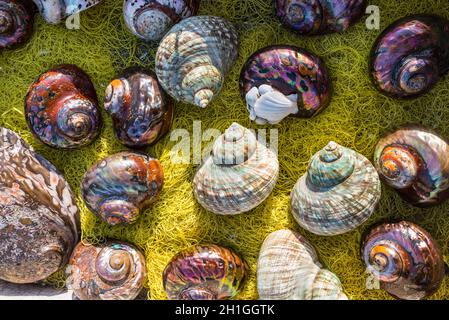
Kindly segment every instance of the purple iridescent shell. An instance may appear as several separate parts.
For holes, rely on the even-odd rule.
[[[370,61],[370,72],[376,87],[382,92],[395,98],[413,98],[426,93],[435,85],[439,78],[449,71],[449,21],[436,15],[414,15],[399,20],[392,24],[378,37],[372,49]]]
[[[24,43],[30,36],[32,32],[35,12],[36,9],[31,0],[0,0],[0,49],[9,48]]]
[[[323,34],[335,32],[343,32],[359,20],[364,13],[367,4],[366,0],[274,0],[277,18],[278,17],[284,25],[301,34]]]
[[[285,45],[277,45],[263,48],[254,53],[243,66],[240,77],[240,88],[241,94],[245,101],[250,114],[250,119],[262,124],[269,122],[273,124],[277,123],[290,114],[296,116],[305,118],[314,116],[329,105],[331,97],[331,84],[327,70],[323,61],[318,57],[301,48]]]

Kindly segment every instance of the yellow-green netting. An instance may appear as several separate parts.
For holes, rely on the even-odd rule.
[[[445,256],[449,253],[449,203],[426,210],[414,208],[402,201],[395,192],[383,186],[380,207],[366,224],[356,230],[340,236],[322,237],[311,234],[297,226],[289,211],[289,196],[294,183],[305,171],[310,157],[331,140],[356,150],[371,159],[375,144],[383,132],[400,124],[417,121],[449,138],[449,78],[444,77],[429,94],[411,101],[400,101],[385,97],[374,89],[368,76],[368,58],[370,49],[378,34],[393,21],[406,15],[416,13],[433,13],[449,17],[449,2],[445,0],[376,0],[368,1],[380,7],[381,30],[368,30],[363,20],[345,33],[314,37],[301,37],[283,28],[274,16],[271,0],[202,0],[200,13],[225,17],[238,26],[241,44],[239,58],[230,73],[219,97],[204,110],[194,106],[177,103],[173,129],[182,128],[192,131],[193,120],[201,120],[203,129],[216,128],[224,131],[234,120],[247,127],[258,128],[250,122],[246,108],[239,94],[238,81],[240,70],[246,59],[257,49],[272,44],[290,44],[305,48],[324,58],[332,78],[334,93],[331,105],[318,116],[312,119],[289,118],[272,127],[279,129],[279,144],[280,176],[273,193],[262,205],[248,213],[230,217],[214,215],[205,211],[194,199],[191,185],[196,166],[173,164],[170,160],[170,149],[177,143],[168,136],[146,151],[161,160],[165,173],[165,185],[159,201],[142,215],[136,224],[124,227],[111,227],[102,222],[86,209],[81,197],[79,185],[84,172],[99,159],[125,149],[114,136],[110,117],[102,110],[105,125],[100,137],[90,146],[71,151],[52,149],[35,140],[27,128],[23,112],[24,97],[28,87],[40,73],[59,63],[76,63],[92,77],[101,103],[108,83],[116,73],[129,66],[140,65],[153,68],[156,44],[145,45],[127,31],[122,16],[122,0],[104,0],[102,4],[81,14],[81,30],[67,30],[63,24],[56,26],[47,24],[39,17],[36,22],[34,36],[25,46],[17,50],[0,53],[0,125],[14,130],[60,170],[73,188],[81,211],[83,240],[99,241],[109,238],[127,241],[139,247],[146,256],[148,275],[145,285],[151,299],[167,299],[162,284],[162,271],[172,256],[181,250],[198,243],[214,243],[234,248],[250,264],[249,277],[237,299],[257,299],[256,265],[260,247],[264,239],[269,233],[282,228],[292,228],[304,235],[314,244],[325,266],[338,275],[349,298],[354,299],[377,299],[390,298],[384,291],[366,289],[367,274],[360,258],[361,235],[371,224],[382,219],[407,219],[417,223],[429,231],[439,243]],[[433,299],[449,298],[449,283],[445,281]],[[61,286],[65,283],[63,273],[51,276],[50,281]]]

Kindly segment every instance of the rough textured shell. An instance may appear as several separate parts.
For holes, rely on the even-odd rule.
[[[362,257],[369,271],[376,280],[380,281],[381,287],[395,297],[402,299],[422,299],[432,294],[437,290],[441,283],[445,274],[445,265],[437,243],[432,238],[429,233],[420,227],[412,223],[406,221],[402,221],[397,223],[388,223],[382,224],[372,229],[366,237],[362,246]]]
[[[276,154],[257,141],[255,135],[249,130],[234,122],[221,137],[215,141],[212,154],[203,163],[194,176],[194,193],[199,203],[206,209],[217,214],[230,215],[246,212],[256,207],[266,199],[274,188],[278,177],[279,165]]]
[[[141,147],[154,144],[169,131],[173,118],[173,105],[171,99],[164,93],[155,76],[150,72],[133,68],[125,71],[122,76],[112,81],[106,89],[105,100],[105,109],[112,117],[114,127],[117,138],[125,145],[131,147]]]
[[[70,260],[70,268],[68,273],[69,279],[69,286],[74,292],[77,297],[82,300],[131,300],[136,298],[139,294],[143,286],[146,275],[145,259],[142,253],[132,245],[122,242],[113,241],[97,246],[87,243],[80,242],[75,249]]]
[[[64,148],[74,148],[83,146],[92,142],[99,134],[102,124],[96,93],[93,84],[86,73],[74,65],[62,65],[41,74],[30,87],[25,99],[25,115],[27,123],[34,136],[51,147]]]
[[[125,22],[130,31],[138,37],[147,41],[153,41],[160,40],[170,28],[181,20],[197,14],[200,2],[199,0],[125,0],[123,9]]]
[[[163,273],[163,278],[164,288],[170,300],[222,300],[234,298],[238,292],[246,275],[247,265],[236,253],[229,249],[215,245],[198,245],[178,253],[169,263]]]
[[[331,141],[326,147],[312,157],[307,173],[299,179],[293,189],[291,196],[291,207],[294,218],[301,226],[309,231],[319,235],[338,235],[353,230],[366,221],[372,214],[376,208],[381,195],[381,189],[379,177],[373,165],[362,155],[350,149],[341,146]]]
[[[433,15],[414,15],[399,20],[392,24],[379,36],[372,49],[370,61],[370,72],[376,86],[381,92],[396,98],[413,98],[428,92],[435,84],[441,76],[449,72],[449,20]]]
[[[60,22],[64,19],[70,16],[80,12],[88,9],[100,3],[103,0],[33,0],[37,6],[41,15],[47,22],[52,24],[56,24]]]
[[[277,18],[278,17],[284,25],[301,34],[324,34],[334,32],[342,32],[358,21],[365,12],[367,2],[364,0],[274,0]]]
[[[317,253],[311,244],[303,237],[297,233],[290,230],[279,230],[270,234],[265,240],[261,248],[258,260],[257,273],[257,286],[260,300],[346,300],[347,298],[342,289],[341,284],[337,276],[331,272],[322,268],[318,260]]]
[[[331,97],[331,83],[324,62],[316,56],[300,48],[283,45],[276,45],[263,48],[254,53],[243,66],[240,77],[240,87],[241,95],[245,100],[251,119],[262,125],[267,122],[275,124],[290,114],[300,117],[312,117],[329,105]]]
[[[0,49],[9,48],[16,46],[25,42],[30,36],[32,32],[35,12],[35,8],[31,0],[0,0]]]
[[[211,16],[195,16],[183,20],[172,28],[162,40],[156,54],[156,73],[164,90],[177,100],[197,105],[204,108],[221,90],[226,74],[234,63],[238,54],[238,36],[236,30],[232,24],[223,18]]]
[[[38,154],[15,133],[5,128],[0,128],[0,275],[0,279],[16,283],[31,283],[44,279],[60,269],[67,263],[71,253],[79,239],[80,225],[78,209],[69,185],[55,167]]]
[[[135,222],[141,212],[157,199],[161,191],[164,179],[162,166],[159,161],[144,154],[133,152],[120,152],[105,158],[97,163],[86,172],[81,183],[81,187],[82,195],[89,209],[105,221],[112,225],[123,223],[131,223]]]

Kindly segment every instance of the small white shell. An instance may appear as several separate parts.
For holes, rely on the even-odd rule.
[[[60,22],[65,18],[90,8],[100,3],[103,0],[33,0],[37,6],[40,13],[46,22],[53,24],[56,24]]]

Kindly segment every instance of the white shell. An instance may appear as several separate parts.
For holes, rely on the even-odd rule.
[[[46,22],[53,24],[56,24],[60,22],[65,18],[90,8],[100,3],[103,0],[33,0],[37,6],[40,13]]]

